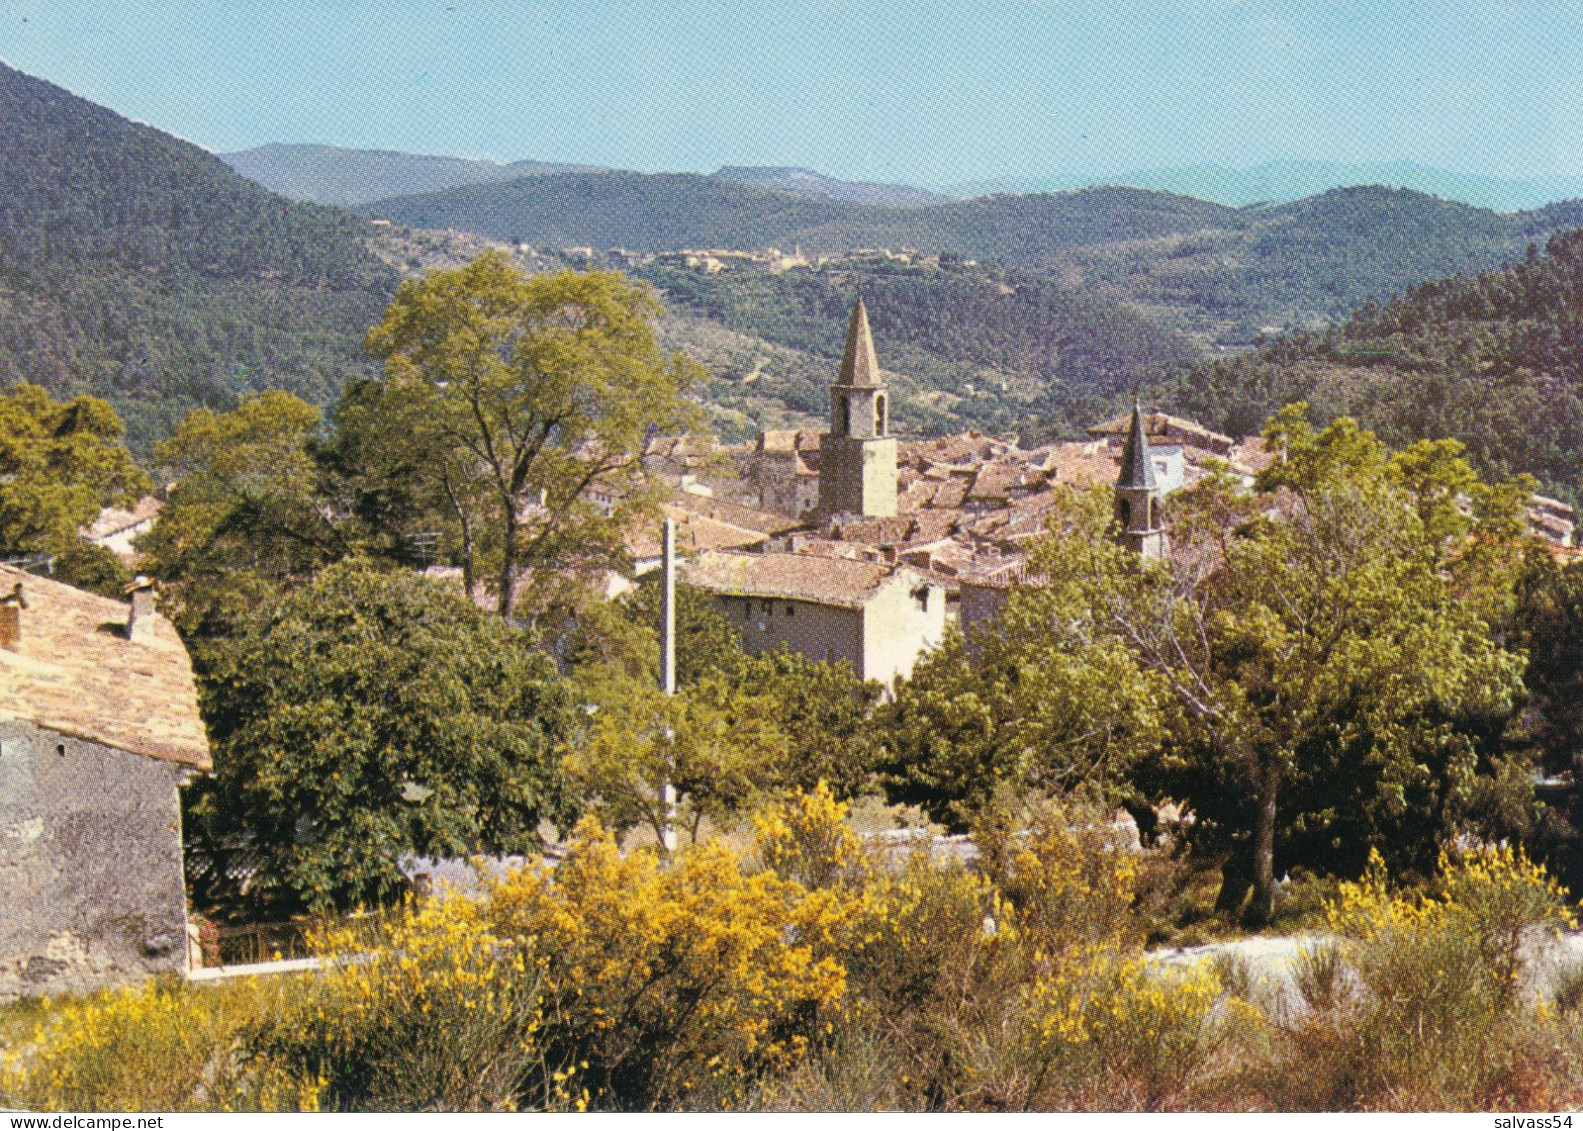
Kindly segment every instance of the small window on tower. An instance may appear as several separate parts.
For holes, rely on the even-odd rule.
[[[1118,516],[1120,524],[1125,528],[1130,527],[1130,501],[1124,498],[1118,501]]]

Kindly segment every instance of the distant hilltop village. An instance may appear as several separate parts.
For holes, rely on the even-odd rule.
[[[856,248],[847,252],[806,256],[798,246],[789,254],[775,247],[752,250],[713,248],[706,249],[688,248],[673,251],[639,252],[620,247],[600,249],[589,246],[568,246],[559,249],[559,257],[570,262],[583,261],[612,267],[637,268],[656,265],[682,268],[705,274],[716,274],[733,270],[767,270],[773,274],[800,268],[814,270],[841,264],[892,264],[925,267],[940,267],[942,256],[935,254],[925,254],[914,248]],[[955,259],[956,266],[968,268],[977,266],[977,259]],[[531,253],[535,250],[522,242],[514,246],[519,253]],[[387,225],[390,221],[374,221]]]
[[[1090,426],[1086,441],[1048,443],[1031,449],[973,431],[930,440],[900,440],[893,434],[888,397],[861,297],[851,311],[842,365],[831,388],[828,430],[764,431],[755,442],[721,447],[694,436],[651,438],[644,456],[645,471],[671,489],[664,512],[678,524],[678,551],[689,560],[683,579],[712,594],[752,653],[785,645],[816,659],[848,659],[860,676],[885,681],[910,674],[916,656],[940,640],[947,622],[969,627],[996,614],[1013,583],[1026,580],[1026,552],[1045,532],[1061,485],[1113,487],[1118,539],[1144,557],[1161,557],[1171,552],[1161,504],[1170,495],[1201,480],[1212,463],[1249,487],[1274,457],[1257,436],[1232,438],[1176,416],[1140,409]],[[1574,553],[1574,512],[1561,502],[1534,495],[1528,510],[1531,527],[1562,556]],[[635,577],[659,566],[658,536],[646,531],[630,541]],[[612,579],[611,593],[630,586],[628,579]]]

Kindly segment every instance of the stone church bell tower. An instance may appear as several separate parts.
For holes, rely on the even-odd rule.
[[[1168,552],[1168,537],[1161,521],[1160,508],[1161,493],[1155,473],[1140,407],[1135,401],[1121,463],[1121,469],[1114,491],[1116,531],[1121,543],[1147,560],[1162,559]]]
[[[863,300],[859,295],[851,315],[843,360],[837,383],[831,386],[831,430],[820,437],[819,514],[823,519],[845,514],[867,517],[891,517],[897,513],[897,442],[889,432],[888,393],[883,385]]]

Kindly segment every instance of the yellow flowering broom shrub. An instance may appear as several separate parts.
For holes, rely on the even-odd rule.
[[[1561,1045],[1548,1012],[1523,993],[1524,956],[1550,933],[1573,923],[1558,884],[1518,849],[1485,847],[1456,860],[1442,855],[1434,891],[1409,895],[1394,890],[1377,852],[1360,882],[1342,884],[1339,898],[1326,904],[1327,925],[1339,938],[1337,968],[1306,992],[1308,1011],[1291,1027],[1287,1061],[1270,1074],[1278,1105],[1327,1109],[1374,1107],[1393,1109],[1484,1107],[1508,1101],[1543,1107],[1557,1081],[1574,1069],[1560,1067]]]
[[[1005,901],[1015,909],[1020,930],[1044,951],[1053,952],[1065,946],[1140,938],[1140,925],[1134,912],[1139,861],[1101,808],[1058,799],[1009,800],[1003,796],[981,814],[974,826],[974,839],[981,852],[980,868],[992,879]]]
[[[1222,986],[1205,966],[1182,969],[1146,965],[1141,956],[1104,943],[1073,945],[1051,960],[1040,962],[1038,974],[1017,993],[1001,1043],[989,1045],[982,1075],[998,1106],[1025,1110],[1079,1107],[1155,1109],[1180,1095],[1219,1041],[1219,1029],[1212,1016]]]
[[[542,1028],[542,963],[530,944],[499,938],[488,929],[483,909],[476,900],[453,896],[403,908],[392,915],[342,924],[312,939],[326,965],[291,1008],[257,1026],[249,1042],[267,1056],[322,1084],[324,1106],[336,1109],[487,1111],[570,1107],[575,1099],[545,1061],[539,1040]]]
[[[757,1075],[796,1063],[841,999],[847,983],[839,946],[855,915],[853,900],[834,890],[812,890],[767,871],[750,871],[729,848],[714,841],[691,849],[664,864],[647,850],[620,854],[612,838],[589,821],[579,828],[570,852],[555,870],[524,868],[503,879],[490,893],[484,913],[495,937],[533,945],[544,980],[544,1027],[540,1036],[548,1063],[564,1065],[591,1106],[628,1110],[690,1105],[727,1106],[737,1101]]]
[[[809,888],[841,887],[861,891],[873,878],[874,868],[863,843],[847,821],[849,805],[836,799],[822,779],[812,792],[799,791],[783,805],[767,808],[753,817],[757,854],[761,862],[775,874]]]
[[[244,1053],[243,1034],[249,1024],[296,988],[290,981],[273,984],[250,980],[223,986],[189,987],[174,981],[151,981],[138,987],[97,993],[80,999],[47,1004],[32,1038],[0,1051],[0,1105],[47,1111],[158,1111],[315,1110],[318,1103],[318,1082]]]

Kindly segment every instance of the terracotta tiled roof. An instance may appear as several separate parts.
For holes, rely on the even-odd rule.
[[[1119,456],[1093,444],[1075,443],[1065,443],[1052,446],[1042,465],[1053,473],[1057,482],[1080,486],[1114,483],[1120,469]]]
[[[668,502],[672,507],[752,531],[757,531],[767,535],[777,535],[809,525],[804,520],[768,512],[723,500],[678,492]]]
[[[1265,448],[1262,436],[1243,437],[1235,443],[1227,455],[1228,462],[1237,469],[1252,474],[1257,475],[1274,462],[1276,456]]]
[[[1014,445],[975,431],[928,440],[910,442],[902,446],[900,456],[905,462],[923,464],[929,463],[957,465],[975,463],[1000,456],[1013,450]]]
[[[820,432],[810,429],[801,430],[771,430],[761,433],[758,448],[759,452],[786,452],[818,450]]]
[[[973,566],[962,574],[961,584],[987,588],[1008,589],[1016,583],[1038,583],[1038,579],[1031,579],[1027,573],[1027,562],[1024,556],[1018,554],[995,558],[979,557]]]
[[[841,540],[865,543],[871,545],[890,545],[897,546],[924,541],[934,541],[948,534],[959,518],[958,513],[930,510],[884,518],[869,519],[831,524],[831,535]]]
[[[690,512],[676,506],[667,505],[662,508],[664,516],[672,518],[676,524],[676,549],[679,554],[691,554],[711,550],[739,549],[760,545],[768,540],[767,534]],[[628,532],[625,541],[626,548],[631,557],[639,560],[659,557],[662,552],[662,526],[658,522]]]
[[[129,606],[0,564],[0,593],[9,593],[20,582],[27,606],[21,613],[21,637],[15,649],[0,648],[0,718],[15,718],[58,732],[130,752],[206,770],[211,768],[209,749],[187,651],[172,625],[162,617],[153,617],[146,640],[131,641],[125,634]]]
[[[969,484],[964,478],[955,477],[949,481],[942,483],[933,496],[930,505],[935,508],[955,509],[961,507],[965,499]]]
[[[793,536],[790,552],[800,554],[874,563],[882,563],[882,555],[878,549],[862,543],[837,540],[819,536],[799,534]]]
[[[803,554],[744,554],[706,553],[684,568],[683,577],[687,583],[714,593],[799,600],[848,607],[863,607],[891,577],[913,577],[911,571],[893,571],[885,565]]]
[[[1043,485],[1049,474],[1043,470],[1029,466],[1025,461],[1011,458],[1000,458],[983,464],[978,467],[967,495],[969,499],[994,501],[1007,499],[1019,488],[1025,491],[1034,490]]]
[[[1192,420],[1155,412],[1144,415],[1142,422],[1148,437],[1167,437],[1181,442],[1192,443],[1212,451],[1226,451],[1233,445],[1233,438],[1218,433]],[[1131,426],[1131,413],[1095,424],[1087,429],[1089,435],[1096,437],[1121,437],[1127,435]]]

